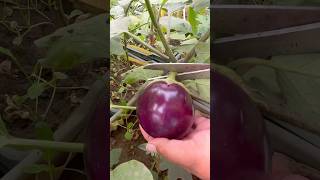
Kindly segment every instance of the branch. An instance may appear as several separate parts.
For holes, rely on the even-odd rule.
[[[141,40],[141,39],[129,32],[124,32],[131,37],[136,41],[148,48],[153,52],[158,55],[163,59],[168,62],[169,61],[169,57],[165,55],[161,52],[155,48]]]
[[[8,142],[7,146],[13,147],[16,148],[23,148],[36,149],[40,149],[42,150],[47,149],[64,152],[83,152],[84,148],[84,144],[82,143],[72,143],[60,142],[44,140],[24,139],[20,138],[10,137],[9,139],[8,137]]]
[[[168,59],[172,62],[176,62],[175,56],[173,54],[164,36],[164,35],[161,30],[160,26],[157,22],[157,20],[151,6],[151,4],[149,0],[145,0],[146,6],[148,10],[149,14],[153,24],[155,27],[159,36],[166,51],[166,52],[168,55],[170,59]]]
[[[202,42],[205,42],[210,36],[210,28],[199,40],[198,42],[190,51],[186,56],[186,57],[178,61],[180,63],[185,63],[189,61],[190,61],[190,59],[194,56],[195,52],[195,49],[198,44]]]

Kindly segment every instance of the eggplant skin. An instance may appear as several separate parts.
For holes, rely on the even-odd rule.
[[[164,81],[156,81],[147,86],[141,94],[139,95],[137,103],[137,113],[140,124],[145,131],[151,136],[157,138],[180,139],[187,135],[191,128],[194,122],[192,98],[185,88],[178,84],[174,83],[168,83]]]
[[[229,79],[218,73],[214,73],[213,78],[213,88],[211,92],[213,96],[214,102],[213,112],[214,114],[213,125],[213,153],[213,179],[222,180],[258,180],[263,179],[268,172],[271,160],[265,129],[265,123],[260,113],[246,93]]]
[[[108,136],[107,132],[108,126],[107,127],[108,121],[107,119],[108,115],[108,111],[107,102],[109,102],[108,97],[102,97],[96,106],[96,109],[91,120],[88,125],[88,138],[85,145],[85,165],[87,176],[89,180],[102,180],[109,179],[109,160],[108,156],[109,148]]]

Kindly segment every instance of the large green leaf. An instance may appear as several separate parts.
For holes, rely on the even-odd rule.
[[[195,95],[196,95],[201,98],[209,102],[210,100],[210,79],[198,79],[194,80],[186,80],[181,82],[186,86],[187,90],[188,89]]]
[[[125,17],[122,17],[115,20],[111,21],[110,26],[110,38],[117,36],[124,32],[128,32],[129,26],[140,22],[140,19],[138,17],[134,16],[129,16]]]
[[[168,30],[170,29],[180,32],[189,33],[187,32],[192,32],[192,28],[189,22],[183,19],[171,16],[164,16],[160,18],[159,23],[163,26]]]
[[[153,176],[150,170],[142,163],[136,160],[130,160],[130,161],[123,163],[118,166],[113,170],[110,173],[110,179],[113,180],[153,180]]]
[[[115,19],[122,17],[125,15],[125,11],[123,7],[119,5],[115,6],[110,9],[110,14],[112,17],[113,15]]]
[[[106,17],[105,13],[100,15],[96,16],[82,22],[73,24],[59,29],[52,34],[42,38],[35,41],[35,44],[39,47],[48,49],[47,56],[39,60],[39,62],[49,67],[56,69],[70,69],[79,64],[84,63],[97,58],[106,58],[110,55],[107,54],[107,48],[110,46],[107,42],[107,34]]]
[[[159,76],[163,74],[163,71],[161,70],[157,70],[143,69],[143,67],[140,67],[136,68],[127,72],[123,81],[128,84],[132,84],[140,80],[147,80],[147,79]]]
[[[123,48],[123,45],[121,44],[120,35],[116,36],[115,36],[111,38],[110,39],[110,54],[113,55],[111,54],[117,55],[121,55],[125,54],[125,52]]]
[[[197,21],[199,22],[197,34],[195,34],[199,37],[200,37],[209,30],[210,30],[210,16],[206,15],[202,15],[198,14],[197,17]]]
[[[111,168],[119,162],[119,159],[121,155],[122,149],[120,148],[114,148],[116,149],[112,149],[110,152],[110,166]]]
[[[163,158],[161,160],[160,166],[160,170],[165,171],[163,170],[168,170],[168,180],[178,180],[176,179],[181,178],[183,180],[192,180],[192,175],[181,167],[174,164],[168,161]]]
[[[209,41],[205,41],[207,42],[200,42],[196,45],[195,50],[196,54],[196,58],[195,58],[197,63],[210,63],[210,45]]]
[[[208,0],[194,0],[192,4],[192,8],[193,7],[195,11],[199,11],[205,8],[209,8],[210,4],[210,1]]]
[[[300,122],[303,123],[313,124],[313,126],[320,126],[318,119],[320,115],[320,79],[313,76],[309,76],[305,74],[290,72],[284,70],[278,69],[276,71],[272,68],[263,66],[257,66],[252,68],[243,76],[258,97],[266,102],[286,109],[290,112],[294,113],[303,117],[308,122]],[[270,61],[282,67],[285,67],[289,69],[294,69],[298,72],[308,72],[308,74],[317,74],[320,67],[320,54],[306,54],[302,55],[290,55],[273,57]]]
[[[196,34],[198,30],[199,21],[197,19],[197,14],[192,7],[189,7],[189,11],[188,20],[192,28],[193,35],[194,34]]]

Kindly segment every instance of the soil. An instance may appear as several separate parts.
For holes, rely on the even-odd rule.
[[[50,34],[64,25],[64,23],[60,16],[59,12],[55,10],[51,10],[39,5],[38,9],[50,19],[50,21],[46,18],[33,10],[30,11],[30,20],[31,24],[34,24],[42,22],[51,22],[52,24],[41,25],[32,29],[23,39],[22,43],[19,45],[15,45],[11,42],[18,36],[15,33],[7,29],[4,25],[0,25],[0,46],[9,49],[19,62],[28,74],[31,74],[34,65],[36,64],[37,60],[44,56],[44,50],[37,48],[33,42],[40,38]],[[0,73],[0,110],[2,117],[7,124],[7,126],[11,134],[20,137],[24,137],[31,138],[35,136],[34,131],[34,125],[35,117],[31,116],[35,113],[35,101],[29,101],[22,107],[11,111],[15,112],[18,115],[10,116],[3,111],[8,107],[7,98],[16,95],[22,96],[26,94],[27,90],[31,85],[23,74],[19,70],[13,62],[9,73],[4,74]],[[51,108],[45,120],[54,131],[59,125],[65,121],[68,116],[79,103],[82,97],[86,94],[87,90],[83,89],[79,89],[75,90],[59,90],[57,91]],[[69,77],[68,79],[61,82],[60,86],[74,87],[83,86],[90,86],[95,79],[94,73],[101,68],[101,63],[100,65],[86,66],[82,65],[69,72],[65,72]],[[24,26],[26,22],[25,18],[27,11],[25,10],[14,9],[15,5],[0,3],[0,15],[4,14],[7,8],[13,9],[12,15],[5,20],[18,22],[18,25]],[[43,114],[47,108],[52,93],[52,89],[49,89],[42,94],[39,98],[38,107],[38,113]],[[48,80],[51,75],[49,70],[44,69],[43,78]],[[0,53],[0,64],[5,61],[11,60],[8,57]],[[31,115],[27,117],[20,117],[18,116],[23,113],[28,113]],[[64,4],[64,9],[70,9],[70,4]],[[27,5],[22,3],[17,6],[22,7]]]
[[[42,22],[50,22],[50,24],[45,24],[32,28],[24,37],[20,45],[15,45],[13,42],[18,35],[10,30],[4,25],[3,16],[9,11],[13,10],[5,20],[13,23],[16,22],[19,26],[26,27],[27,17],[28,12],[26,9],[28,1],[11,1],[19,4],[3,3],[7,1],[0,1],[0,47],[9,49],[29,75],[34,71],[34,67],[39,59],[45,57],[45,50],[37,48],[33,42],[38,39],[52,33],[59,28],[63,27],[65,24],[60,15],[59,10],[47,8],[42,2],[38,1],[38,9],[41,14],[34,10],[30,10],[30,25]],[[13,96],[24,96],[31,84],[11,59],[7,56],[0,52],[0,115],[4,121],[10,134],[17,137],[30,138],[35,138],[35,124],[45,112],[49,103],[53,89],[49,88],[42,93],[38,100],[38,109],[36,114],[36,100],[28,100],[21,105],[9,105],[12,100]],[[75,89],[57,89],[52,105],[44,121],[55,131],[59,125],[63,123],[77,106],[81,103],[81,99],[85,96],[92,83],[100,76],[106,72],[106,59],[100,59],[88,64],[83,64],[69,71],[63,73],[69,75],[67,79],[59,81],[57,86],[62,87],[84,87]],[[75,8],[67,1],[63,1],[64,13],[69,14]],[[78,163],[70,163],[70,168],[79,168],[75,164],[80,165],[79,169],[82,169],[83,164],[82,157],[73,159]],[[42,79],[50,80],[52,76],[52,72],[48,69],[43,68]],[[3,70],[1,64],[5,62],[11,62],[11,67],[7,68]],[[70,173],[64,173],[65,179],[77,173]],[[13,107],[11,110],[7,111],[9,107]],[[79,179],[82,177],[72,178]],[[33,3],[36,1],[29,1]]]

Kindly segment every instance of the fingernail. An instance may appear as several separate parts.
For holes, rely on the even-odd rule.
[[[158,152],[156,150],[156,148],[153,144],[149,144],[149,142],[146,146],[146,150],[149,152],[154,153]]]

